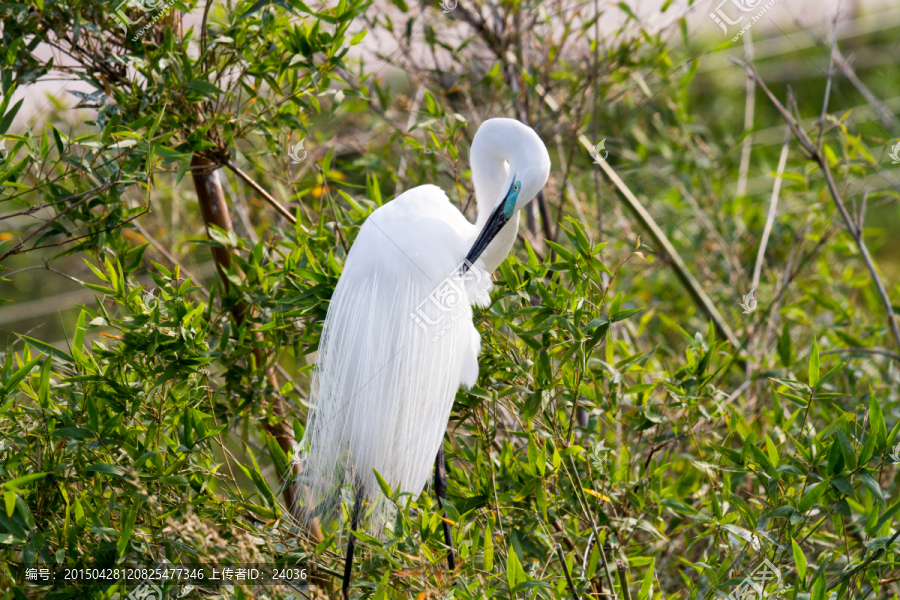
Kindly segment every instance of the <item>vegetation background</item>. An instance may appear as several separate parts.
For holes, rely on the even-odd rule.
[[[890,153],[900,139],[900,8],[847,2],[802,12],[799,0],[780,0],[736,43],[709,16],[715,3],[463,0],[454,8],[395,0],[177,2],[157,20],[162,4],[127,7],[128,28],[112,18],[116,5],[98,0],[34,0],[0,5],[0,136],[6,141],[0,175],[0,590],[2,598],[125,598],[131,587],[27,583],[15,563],[74,565],[172,562],[316,564],[312,589],[198,586],[184,597],[271,598],[336,595],[347,533],[332,525],[319,536],[291,521],[290,456],[306,422],[310,373],[325,312],[348,249],[367,214],[405,188],[437,182],[469,217],[474,217],[467,148],[480,122],[499,115],[531,124],[550,148],[554,168],[548,185],[527,210],[514,254],[498,271],[492,307],[476,314],[484,348],[478,387],[458,393],[445,443],[457,571],[447,571],[440,519],[430,492],[422,495],[383,542],[364,536],[352,593],[361,598],[527,598],[708,599],[732,593],[767,560],[778,570],[767,591],[803,600],[896,598],[900,587],[897,547],[900,335],[892,313],[900,309],[900,170]]]

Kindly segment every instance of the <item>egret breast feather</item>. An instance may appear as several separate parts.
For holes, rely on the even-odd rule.
[[[472,303],[486,298],[491,278],[477,263],[464,283],[456,275],[477,230],[451,203],[444,192],[431,184],[411,189],[373,212],[363,225],[351,249],[328,310],[310,397],[314,399],[306,436],[308,451],[303,478],[309,490],[306,504],[318,514],[334,516],[339,507],[341,486],[350,482],[363,488],[370,507],[370,523],[384,523],[389,512],[374,476],[375,468],[389,484],[417,496],[426,486],[459,386],[471,387],[477,379],[480,337],[472,322]],[[461,297],[434,296],[444,286],[451,296],[459,290]]]

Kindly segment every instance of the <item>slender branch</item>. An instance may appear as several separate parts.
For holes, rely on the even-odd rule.
[[[751,289],[758,289],[762,266],[768,241],[777,213],[777,208],[782,180],[790,147],[790,128],[786,125],[783,145],[771,198],[767,219],[761,239],[753,274]]]
[[[898,348],[900,350],[900,331],[890,298],[875,264],[863,239],[862,230],[858,227],[849,213],[832,175],[828,161],[815,145],[796,119],[780,102],[768,88],[752,66],[734,57],[728,57],[731,61],[743,67],[755,79],[785,120],[812,160],[818,164],[825,178],[827,186],[836,206],[846,225],[857,245],[879,293],[888,316],[888,324]]]
[[[742,345],[723,317],[697,280],[689,270],[685,262],[654,219],[616,173],[604,159],[598,163],[606,175],[619,191],[632,211],[650,233],[657,245],[663,249],[669,255],[677,275],[694,299],[712,320],[717,332],[728,340],[734,348],[738,348]],[[593,151],[593,147],[584,135],[580,134],[578,139],[588,151]]]
[[[103,229],[76,237],[67,239],[57,243],[32,247],[29,251],[60,246],[82,239],[94,236],[111,231],[120,227],[137,219],[150,211],[149,207],[144,209],[143,211],[121,222]]]
[[[884,547],[880,548],[861,564],[860,565],[845,573],[835,581],[828,585],[827,591],[830,591],[860,571],[864,569],[870,564],[879,558],[900,536],[900,529],[898,529],[890,539],[885,543]]]
[[[874,348],[863,348],[853,347],[855,348],[837,349],[829,350],[820,352],[820,355],[835,354],[853,354],[857,353],[862,354],[879,355],[888,357],[896,361],[900,362],[900,354],[895,353],[885,350]]]
[[[736,195],[739,198],[744,196],[746,192],[752,146],[755,103],[755,81],[748,75],[746,83],[745,117],[744,128],[744,137]],[[744,58],[749,62],[754,61],[754,50],[752,38],[752,30],[748,30],[744,36]]]
[[[19,273],[32,270],[48,270],[81,285],[86,283],[74,277],[51,267],[45,261],[45,265],[37,265],[23,268],[0,276],[0,278],[8,278]]]
[[[210,293],[189,270],[185,267],[159,242],[139,223],[135,223],[135,227],[144,238],[174,266],[178,266],[181,273],[192,279],[206,297],[210,297]]]
[[[631,600],[630,590],[628,585],[627,570],[625,563],[618,559],[616,559],[618,573],[620,585],[623,592],[623,596],[625,600]]]
[[[558,556],[563,569],[569,590],[574,600],[579,600],[579,597],[575,589],[574,584],[566,563],[564,554],[562,550],[561,546],[558,542],[555,547]]]
[[[297,221],[295,216],[291,214],[288,210],[251,178],[239,168],[235,165],[233,161],[228,161],[226,164],[235,174],[256,191],[283,216],[292,224],[296,225]]]
[[[843,55],[837,47],[834,51],[834,57],[835,63],[841,71],[845,78],[851,82],[864,97],[869,104],[876,110],[885,128],[894,135],[900,134],[900,122],[890,110],[888,110],[883,101],[874,94],[857,76],[850,63]]]
[[[80,195],[84,195],[84,197],[70,205],[50,219],[5,253],[0,258],[0,263],[9,256],[20,252],[22,247],[31,239],[73,209],[113,186],[118,184],[118,182],[113,183],[108,183],[83,193],[72,196],[70,199],[76,198]]]
[[[819,125],[817,146],[821,152],[824,131],[833,80],[833,76],[835,60],[835,50],[837,39],[837,25],[838,17],[840,13],[841,1],[839,0],[833,22],[833,26],[832,39],[829,53],[830,59],[826,82],[826,87],[822,110]]]

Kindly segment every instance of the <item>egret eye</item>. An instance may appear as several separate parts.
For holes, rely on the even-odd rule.
[[[514,187],[513,185],[515,191],[518,191],[519,189],[519,185],[517,182],[515,185],[514,183]]]

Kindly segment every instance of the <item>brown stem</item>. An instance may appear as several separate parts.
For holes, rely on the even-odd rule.
[[[620,584],[622,590],[623,596],[625,600],[631,600],[630,592],[628,584],[627,572],[627,568],[625,564],[620,559],[616,559],[617,568]]]
[[[215,226],[226,232],[231,232],[233,227],[229,211],[217,169],[218,165],[210,160],[196,154],[192,158],[191,166],[192,176],[204,222],[207,227]],[[252,351],[257,367],[264,367],[268,379],[274,390],[271,406],[272,413],[279,421],[276,425],[265,420],[263,424],[266,431],[274,437],[282,450],[290,457],[293,453],[293,449],[296,442],[292,430],[285,421],[286,411],[281,398],[277,393],[278,385],[274,368],[267,364],[263,349],[254,345]],[[214,247],[212,253],[226,292],[230,286],[229,281],[225,276],[225,270],[231,269],[232,257],[228,248]],[[284,500],[291,515],[298,514],[298,492],[293,485],[285,485],[283,493]],[[232,315],[239,328],[248,315],[248,306],[243,302],[237,302],[232,309]],[[309,530],[317,542],[324,539],[317,522],[312,522]],[[295,476],[300,474],[300,465],[296,463],[291,465]]]
[[[297,219],[288,210],[251,178],[233,163],[233,160],[225,163],[233,172],[256,191],[283,216],[292,224],[297,224]]]

